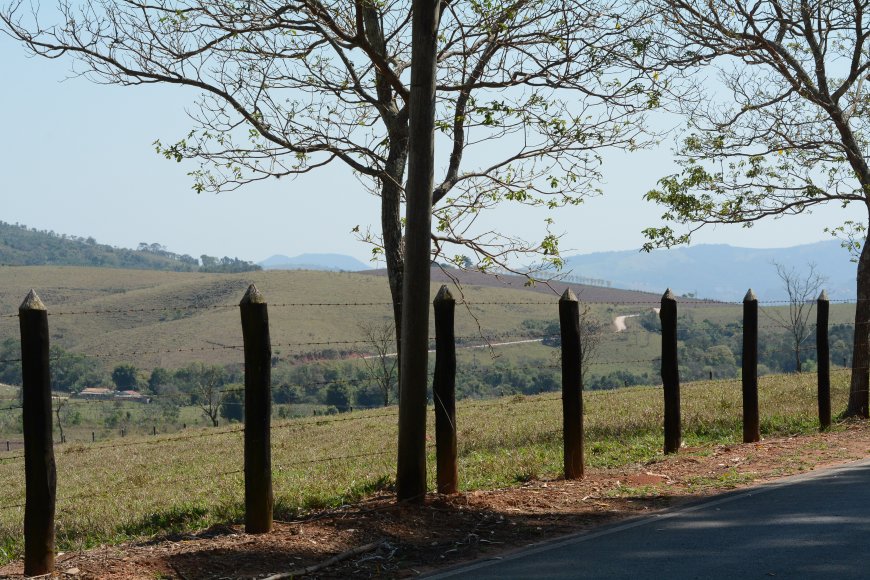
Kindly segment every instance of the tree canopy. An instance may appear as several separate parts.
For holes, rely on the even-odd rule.
[[[191,173],[196,191],[228,191],[259,180],[304,174],[338,162],[349,168],[367,190],[381,198],[380,231],[374,233],[361,226],[357,234],[385,258],[399,329],[403,257],[402,207],[408,155],[411,30],[409,0],[343,2],[315,0],[234,2],[189,0],[125,1],[92,0],[82,3],[60,2],[57,24],[43,24],[44,18],[16,2],[0,13],[5,29],[34,53],[45,57],[73,56],[75,71],[96,82],[125,85],[162,83],[190,87],[199,97],[190,110],[192,127],[183,138],[154,144],[170,160],[198,162]],[[479,219],[482,212],[504,203],[549,208],[578,203],[597,190],[602,148],[634,148],[643,145],[643,112],[658,103],[658,89],[632,66],[643,60],[648,44],[629,32],[646,19],[637,5],[619,0],[544,2],[537,0],[492,1],[443,3],[436,56],[436,125],[439,162],[432,197],[434,216],[432,237],[434,252],[465,266],[460,249],[480,268],[508,267],[508,258],[518,252],[538,252],[549,263],[559,263],[558,238],[550,218],[543,218],[540,238],[529,241]]]

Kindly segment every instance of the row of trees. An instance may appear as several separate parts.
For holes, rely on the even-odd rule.
[[[136,250],[121,248],[99,243],[92,237],[85,238],[30,228],[23,224],[12,224],[0,221],[0,265],[63,265],[150,269],[176,271],[197,271],[222,273],[243,272],[261,270],[261,266],[236,258],[220,258],[204,255],[198,259],[188,255],[174,253],[157,243],[140,243]]]
[[[176,271],[191,271],[196,269],[198,261],[188,256],[166,255],[115,247],[99,243],[92,237],[85,238],[29,228],[25,225],[0,222],[0,263],[7,265],[63,265],[150,269]]]
[[[743,328],[740,322],[719,322],[708,320],[697,321],[693,312],[679,313],[678,326],[680,377],[684,380],[702,380],[710,377],[719,378],[737,377],[742,367],[742,348]],[[777,315],[768,317],[759,334],[759,374],[799,372],[816,369],[816,342],[813,324],[806,324],[807,332],[801,336],[797,347],[798,359],[795,355],[796,349],[792,328],[782,323]],[[851,360],[851,346],[855,331],[851,325],[836,324],[829,327],[829,343],[831,363],[837,366],[848,364]],[[660,333],[660,324],[657,313],[649,312],[638,318],[639,324],[650,332]]]

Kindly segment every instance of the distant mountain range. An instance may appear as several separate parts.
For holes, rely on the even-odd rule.
[[[824,287],[832,299],[855,299],[856,266],[837,240],[831,240],[786,248],[758,249],[706,244],[650,252],[630,251],[599,252],[565,257],[565,266],[561,273],[567,282],[662,294],[668,287],[678,294],[718,300],[739,301],[751,287],[761,300],[783,300],[786,295],[773,263],[777,262],[800,273],[806,272],[808,263],[814,263],[826,280]],[[235,258],[202,256],[198,258],[172,253],[159,244],[141,244],[134,250],[99,244],[94,239],[67,235],[0,221],[0,266],[39,265],[92,266],[123,268],[210,272],[238,272],[261,268],[269,270],[314,270],[358,272],[372,270],[372,266],[347,255],[327,253],[307,253],[295,256],[273,255],[256,265]]]
[[[292,257],[281,255],[274,255],[260,262],[259,265],[266,270],[314,270],[337,271],[358,271],[370,269],[372,267],[350,256],[340,254],[320,253],[307,253]]]
[[[835,240],[784,248],[764,249],[742,248],[723,244],[713,245],[705,244],[650,252],[630,251],[601,252],[567,257],[563,272],[570,276],[605,280],[613,287],[662,293],[668,288],[679,294],[693,294],[699,298],[734,301],[742,300],[748,289],[752,288],[760,300],[781,300],[787,297],[773,263],[777,262],[788,268],[794,268],[799,275],[806,272],[808,263],[814,263],[818,272],[826,278],[824,287],[832,299],[852,299],[856,296],[855,281],[857,264],[851,262],[849,253]]]
[[[761,249],[736,247],[724,244],[706,244],[658,250],[648,253],[637,251],[614,251],[567,256],[561,274],[565,281],[607,288],[642,291],[661,295],[668,288],[681,295],[693,295],[698,298],[740,302],[751,287],[760,300],[786,300],[787,296],[773,262],[778,263],[802,276],[808,271],[808,264],[815,264],[817,272],[825,278],[824,288],[832,299],[855,299],[856,265],[837,240],[831,240],[784,248]],[[348,256],[332,254],[305,254],[292,258],[276,256],[259,263],[265,269],[300,269],[358,271],[372,268]],[[462,279],[469,284],[486,284],[478,277],[471,281],[466,273]]]

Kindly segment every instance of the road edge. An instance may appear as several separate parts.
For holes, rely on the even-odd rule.
[[[570,534],[557,539],[547,540],[505,552],[501,555],[488,557],[448,567],[419,577],[429,580],[437,580],[454,577],[496,564],[572,545],[637,527],[652,524],[684,514],[761,494],[809,480],[820,479],[870,465],[870,456],[863,459],[830,467],[822,468],[761,483],[756,485],[692,500],[675,507],[664,508],[653,513],[629,517],[614,523]]]

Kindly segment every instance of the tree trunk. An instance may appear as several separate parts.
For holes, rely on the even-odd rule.
[[[389,137],[389,149],[381,180],[381,226],[385,260],[393,307],[397,360],[401,360],[401,306],[404,275],[404,253],[402,245],[401,208],[404,175],[408,156],[408,104],[399,109],[389,81],[378,72],[376,89],[380,114],[387,128]],[[363,33],[371,48],[384,59],[388,58],[385,38],[380,15],[375,3],[365,2],[361,6],[363,17]]]
[[[870,317],[870,249],[865,238],[857,269],[857,300],[855,318],[852,371],[849,400],[846,415],[868,418],[868,387],[870,387],[870,376],[868,376],[868,366],[870,366]]]
[[[406,219],[407,231],[405,253],[406,274],[402,289],[402,335],[403,347],[400,360],[400,387],[396,492],[399,501],[423,501],[426,491],[426,425],[427,415],[429,302],[430,288],[432,192],[434,179],[435,82],[438,20],[440,0],[414,0],[412,7],[412,33],[411,78],[409,105],[409,141]]]
[[[796,366],[796,372],[798,373],[802,373],[802,366],[800,354],[800,348],[799,343],[798,343],[795,348]]]
[[[61,412],[63,405],[60,399],[58,399],[58,405],[55,412],[57,419],[57,423],[59,431],[60,439],[61,443],[65,441],[64,431],[63,429],[61,417]]]
[[[406,128],[392,132],[390,143],[390,150],[381,189],[381,225],[387,273],[393,307],[393,314],[396,337],[397,360],[401,360],[401,334],[402,290],[404,278],[404,254],[402,244],[401,211],[402,183],[408,152],[408,136]],[[399,122],[407,123],[405,119]]]

